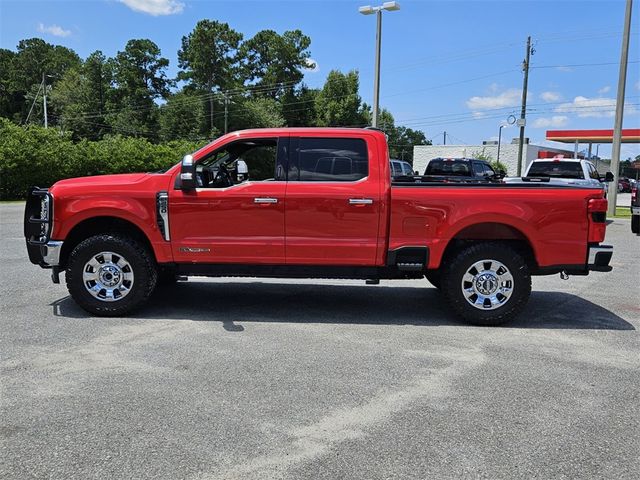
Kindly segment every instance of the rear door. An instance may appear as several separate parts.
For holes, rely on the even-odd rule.
[[[286,254],[286,264],[341,265],[375,265],[378,245],[378,230],[381,208],[380,171],[374,164],[382,153],[377,151],[378,147],[373,137],[329,137],[324,135],[291,138],[285,208]]]

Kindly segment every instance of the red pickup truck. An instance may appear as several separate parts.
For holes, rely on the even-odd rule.
[[[381,279],[429,279],[443,294],[454,311],[472,323],[487,325],[500,324],[521,312],[530,294],[532,275],[561,274],[585,275],[592,271],[609,271],[613,247],[600,244],[605,236],[607,202],[601,189],[538,184],[466,184],[444,183],[417,176],[392,180],[385,134],[373,129],[317,128],[243,130],[222,136],[164,172],[99,176],[61,180],[48,189],[30,189],[25,212],[25,234],[30,261],[52,271],[53,282],[59,283],[59,272],[64,270],[69,293],[82,308],[95,315],[123,315],[147,302],[157,283],[185,276],[229,276],[362,279],[375,284]]]

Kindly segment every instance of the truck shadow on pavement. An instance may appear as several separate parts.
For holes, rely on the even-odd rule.
[[[468,326],[450,311],[441,294],[434,288],[306,284],[247,282],[216,283],[201,281],[190,281],[174,285],[159,287],[146,307],[131,316],[133,318],[202,321],[220,322],[225,329],[231,331],[244,331],[242,323],[255,322],[350,324],[438,326],[451,325]],[[505,328],[534,329],[568,329],[635,330],[634,326],[614,313],[578,296],[565,292],[533,292],[526,308],[517,319],[505,325]],[[78,318],[93,318],[67,296],[52,304],[54,316]]]

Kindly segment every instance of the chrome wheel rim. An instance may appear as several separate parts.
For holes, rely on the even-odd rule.
[[[464,297],[469,304],[478,309],[483,310],[493,310],[505,305],[513,293],[514,285],[514,280],[512,275],[508,268],[501,262],[491,259],[485,259],[476,262],[468,268],[461,281],[461,287]]]
[[[105,251],[94,255],[85,265],[83,271],[83,282],[88,292],[95,298],[101,301],[108,302],[118,301],[127,296],[131,290],[134,282],[134,275],[132,267],[126,259],[121,255],[113,252]]]

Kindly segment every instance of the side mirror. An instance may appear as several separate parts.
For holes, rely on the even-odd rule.
[[[237,160],[237,166],[236,164],[237,172],[240,175],[244,175],[248,174],[248,167],[245,161],[241,160]]]
[[[605,183],[612,182],[614,181],[614,177],[612,173],[610,172],[606,172],[604,176],[605,177],[600,177],[600,181]]]
[[[414,175],[419,176],[420,175],[419,171],[414,171]]]
[[[183,190],[191,190],[196,188],[196,171],[195,166],[192,155],[184,155],[181,165],[180,180],[180,188]]]

